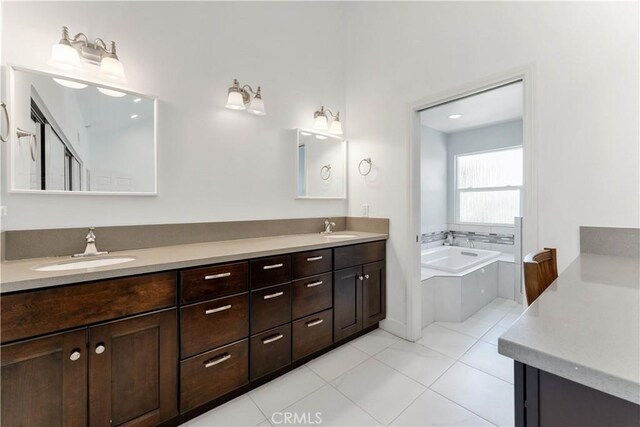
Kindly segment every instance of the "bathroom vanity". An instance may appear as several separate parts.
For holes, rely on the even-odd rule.
[[[32,271],[43,260],[26,260],[3,263],[1,319],[2,345],[2,403],[3,425],[39,425],[90,426],[178,424],[276,377],[341,344],[376,327],[385,316],[385,234],[357,233],[353,237],[327,238],[317,234],[271,237],[128,251],[137,259],[131,263],[92,270],[44,273]],[[197,246],[199,257],[190,256]]]

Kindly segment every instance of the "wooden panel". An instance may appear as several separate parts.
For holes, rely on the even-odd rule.
[[[334,269],[337,270],[372,262],[379,261],[385,259],[385,253],[386,241],[374,242],[334,248]]]
[[[531,305],[544,290],[558,277],[557,264],[557,253],[555,248],[545,248],[545,250],[526,255],[523,263],[524,269],[525,288],[528,305]]]
[[[251,260],[250,264],[251,278],[251,289],[259,288],[267,286],[279,284],[291,281],[291,255],[281,255],[272,257]]]
[[[362,267],[358,266],[334,272],[334,299],[333,303],[334,317],[334,341],[338,341],[362,329],[362,281],[359,279],[362,274]]]
[[[180,411],[185,412],[189,410],[225,394],[248,383],[249,375],[248,369],[249,359],[249,350],[248,339],[213,350],[180,362]]]
[[[247,337],[249,332],[249,294],[245,293],[235,296],[222,298],[180,308],[181,318],[181,357],[185,358]]]
[[[293,278],[296,279],[332,271],[333,262],[332,253],[332,249],[324,249],[320,250],[296,253],[292,255],[292,262]]]
[[[311,314],[316,313],[331,307],[333,299],[332,280],[332,273],[327,273],[322,275],[314,276],[292,282],[292,318],[297,319]]]
[[[1,348],[1,413],[3,426],[21,426],[25,427],[58,426],[73,427],[86,425],[87,373],[86,329],[69,332],[3,346]],[[71,361],[71,354],[78,351],[79,358]]]
[[[278,369],[291,364],[291,324],[287,324],[251,337],[250,376],[252,380],[263,376]]]
[[[180,271],[181,295],[181,303],[191,303],[211,299],[242,292],[247,290],[248,286],[248,262],[239,262],[241,263],[224,264],[185,270]]]
[[[123,424],[132,425],[155,425],[169,419],[177,414],[177,327],[176,310],[172,309],[104,324],[90,328],[89,411],[91,426],[106,426]]]
[[[100,281],[13,294],[3,295],[0,310],[2,343],[61,330],[90,324],[176,305],[176,272],[161,273]]]
[[[376,323],[384,319],[386,315],[386,276],[385,261],[366,264],[363,267],[363,273],[364,279],[362,285],[363,292],[362,301],[363,306],[362,311],[363,327],[367,327]]]
[[[266,288],[251,292],[251,333],[253,334],[261,332],[274,327],[291,321],[291,284],[287,284]]]
[[[640,425],[640,406],[630,402],[563,378],[541,370],[539,370],[539,426],[552,427],[581,426],[579,427],[636,427]]]
[[[332,344],[333,340],[333,311],[330,309],[293,322],[292,327],[293,343],[292,358],[296,360],[316,352]]]

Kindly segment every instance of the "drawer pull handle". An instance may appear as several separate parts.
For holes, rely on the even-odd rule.
[[[220,278],[228,277],[232,274],[229,272],[225,272],[227,273],[218,273],[220,274],[209,275],[205,276],[205,280],[217,279]]]
[[[310,321],[306,323],[307,327],[312,327],[320,324],[323,323],[323,319],[316,319],[312,321]]]
[[[266,295],[262,298],[266,300],[278,297],[283,295],[285,293],[281,291],[282,292],[277,292],[272,294]]]
[[[309,283],[305,286],[308,288],[310,288],[318,286],[324,283],[322,282],[324,281],[318,281],[316,282]]]
[[[323,259],[323,256],[316,256],[314,257],[310,257],[306,259],[309,262],[321,260]]]
[[[75,361],[79,360],[81,356],[81,352],[80,349],[76,349],[71,353],[70,358],[71,361]]]
[[[231,358],[230,354],[227,353],[223,355],[213,359],[211,359],[205,362],[204,363],[205,368],[208,368],[214,366],[227,360]]]
[[[270,337],[263,340],[262,339],[263,344],[268,344],[279,340],[283,338],[283,334],[280,333]]]
[[[226,305],[217,308],[211,309],[206,310],[205,313],[207,315],[223,311],[230,309],[233,306],[231,305]]]
[[[284,265],[283,263],[279,263],[279,264],[268,265],[264,266],[263,267],[264,270],[268,270],[283,267]]]

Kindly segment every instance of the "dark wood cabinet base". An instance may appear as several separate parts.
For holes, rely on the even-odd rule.
[[[515,361],[515,427],[636,427],[640,425],[640,406],[614,396],[524,364]]]

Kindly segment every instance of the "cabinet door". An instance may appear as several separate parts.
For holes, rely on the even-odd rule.
[[[362,297],[363,305],[363,328],[370,326],[384,319],[386,314],[386,279],[385,262],[382,261],[363,265],[363,272],[364,279],[362,285],[363,293]]]
[[[87,366],[86,329],[73,331],[16,343],[0,347],[1,353],[1,413],[3,426],[86,426]]]
[[[177,414],[177,331],[176,309],[170,309],[163,311],[112,322],[90,328],[89,333],[89,410],[91,426],[115,426],[125,424],[129,426],[155,425]]]
[[[336,342],[362,329],[362,267],[358,266],[340,270],[334,272],[334,341]]]

